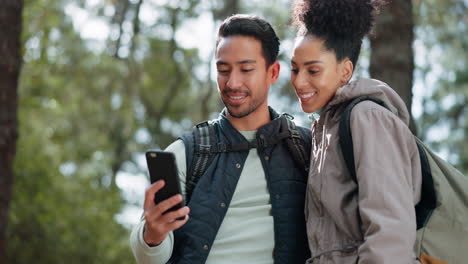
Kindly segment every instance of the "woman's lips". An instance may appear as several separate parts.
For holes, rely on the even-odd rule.
[[[306,102],[312,99],[317,93],[318,92],[312,92],[308,93],[304,93],[298,94],[299,98],[300,98],[301,102]]]

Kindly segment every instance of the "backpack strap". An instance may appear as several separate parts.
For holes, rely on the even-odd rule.
[[[219,143],[214,126],[210,121],[206,121],[199,124],[194,127],[191,133],[192,137],[186,135],[184,142],[193,142],[193,144],[185,143],[186,147],[187,165],[191,165],[187,167],[186,182],[186,204],[187,204],[195,187],[199,180],[218,153],[247,151],[253,148],[264,148],[272,146],[284,141],[295,162],[308,173],[309,167],[310,154],[305,150],[305,141],[299,132],[295,124],[291,115],[284,113],[281,118],[281,132],[273,137],[267,138],[262,138],[249,142],[237,144],[229,144]],[[193,150],[187,149],[191,147]]]
[[[192,154],[191,165],[187,167],[186,182],[186,205],[190,199],[192,193],[199,179],[213,159],[216,153],[212,151],[212,146],[217,140],[216,133],[213,125],[210,124],[210,121],[206,121],[199,124],[194,127],[192,132],[194,141]]]
[[[415,207],[417,224],[417,230],[425,226],[426,226],[428,220],[433,211],[437,206],[437,202],[433,178],[427,155],[423,147],[421,142],[415,137],[420,156],[421,164],[422,177],[421,196],[420,200]]]
[[[186,204],[190,199],[193,191],[200,178],[205,172],[218,153],[247,151],[252,148],[256,148],[257,146],[256,142],[242,143],[233,145],[229,144],[219,143],[215,128],[211,121],[206,121],[196,125],[192,130],[191,139],[187,139],[183,142],[194,142],[191,144],[186,144],[186,149],[187,162],[187,166],[186,183]],[[185,136],[185,138],[189,138],[191,136]],[[192,149],[187,149],[191,147]]]
[[[339,141],[345,162],[347,167],[354,182],[357,182],[355,167],[353,147],[352,137],[350,123],[351,112],[355,105],[363,101],[369,100],[378,104],[388,109],[387,105],[381,100],[377,98],[369,96],[360,96],[362,97],[357,97],[345,103],[346,104],[341,116],[338,133],[339,135]]]
[[[310,165],[310,153],[306,150],[305,145],[305,141],[299,132],[294,122],[292,121],[294,117],[287,113],[282,114],[283,117],[281,123],[282,131],[287,131],[287,137],[285,137],[285,142],[287,146],[289,151],[297,165],[303,168],[306,173],[308,173]]]
[[[415,137],[416,143],[420,157],[422,174],[421,198],[419,202],[415,207],[416,214],[417,230],[425,226],[432,212],[437,205],[434,184],[431,170],[428,159],[421,142]],[[380,105],[389,110],[390,109],[383,100],[370,96],[360,96],[362,97],[357,97],[345,103],[344,110],[343,110],[339,126],[339,141],[344,159],[353,181],[357,183],[357,179],[355,165],[350,120],[351,112],[354,106],[363,101],[371,101]]]

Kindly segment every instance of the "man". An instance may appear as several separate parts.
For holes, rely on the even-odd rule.
[[[132,230],[131,245],[138,263],[214,263],[218,264],[237,263],[304,263],[309,256],[305,229],[304,202],[307,175],[304,167],[298,166],[284,140],[274,141],[284,131],[285,115],[279,115],[268,106],[267,98],[270,86],[277,81],[280,69],[277,59],[280,43],[270,24],[264,20],[255,16],[235,15],[226,19],[220,26],[216,46],[216,57],[218,90],[225,107],[218,119],[212,120],[210,124],[215,130],[218,144],[237,146],[248,143],[256,147],[243,150],[218,152],[189,195],[188,206],[169,213],[162,213],[183,200],[182,195],[175,196],[155,205],[153,200],[163,186],[164,182],[156,182],[145,192],[144,220]],[[187,196],[185,188],[186,171],[192,171],[191,165],[187,168],[186,154],[193,159],[193,147],[194,134],[190,133],[170,145],[166,150],[175,152],[183,194]],[[310,130],[298,127],[297,131],[303,139],[303,147],[310,152]],[[185,220],[174,220],[181,217]]]

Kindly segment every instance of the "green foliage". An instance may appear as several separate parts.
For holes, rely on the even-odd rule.
[[[283,42],[283,53],[279,55],[283,66],[280,81],[273,86],[271,94],[278,99],[270,102],[279,110],[304,116],[298,105],[291,106],[295,98],[289,83],[289,58],[294,32],[289,26],[289,1],[277,0],[267,4],[261,1],[180,1],[180,9],[170,1],[114,0],[110,1],[26,0],[23,21],[24,64],[20,82],[20,135],[15,163],[15,180],[7,237],[9,263],[100,263],[134,263],[128,243],[130,231],[115,220],[127,202],[116,183],[117,173],[133,168],[132,174],[147,170],[138,164],[136,155],[150,148],[164,148],[181,132],[190,128],[192,124],[207,119],[221,109],[214,82],[210,77],[210,62],[201,59],[198,50],[182,48],[175,34],[184,22],[205,12],[212,12],[217,20],[221,14],[240,12],[252,12],[270,19]],[[438,74],[435,91],[426,98],[425,111],[421,119],[424,132],[434,125],[446,125],[453,131],[450,136],[439,141],[440,146],[451,150],[456,165],[468,170],[466,105],[468,86],[466,26],[466,9],[464,2],[431,0],[417,3],[418,35],[425,45],[444,55],[437,58],[437,64],[427,63],[419,68],[429,80],[437,65],[442,65],[443,74]],[[79,10],[85,10],[90,17],[99,19],[108,25],[110,32],[106,40],[91,40],[83,38],[80,26],[72,23]],[[155,18],[150,21],[139,19],[143,8],[152,10]]]
[[[10,219],[8,234],[9,263],[132,263],[132,256],[128,247],[128,231],[119,224],[114,221],[114,215],[120,211],[122,202],[117,191],[103,188],[96,181],[95,177],[88,178],[73,176],[64,177],[59,171],[58,166],[60,159],[60,146],[51,141],[48,128],[43,129],[35,122],[29,122],[21,129],[30,133],[23,133],[18,145],[19,149],[15,170],[15,185],[10,212]]]
[[[67,0],[41,0],[36,1],[25,1],[23,38],[24,46],[24,61],[19,90],[20,97],[19,108],[20,130],[15,167],[15,180],[7,233],[9,263],[134,263],[129,244],[129,230],[115,219],[126,203],[121,190],[116,186],[116,174],[123,170],[124,162],[136,163],[134,155],[150,148],[166,146],[175,139],[171,127],[164,126],[164,122],[173,125],[197,115],[197,111],[186,108],[199,96],[191,90],[193,77],[192,68],[199,63],[198,52],[180,48],[173,35],[168,38],[154,35],[151,30],[155,25],[141,25],[139,30],[122,25],[115,17],[117,12],[108,17],[101,11],[107,8],[121,10],[125,23],[133,23],[137,8],[136,1],[128,1],[128,10],[120,8],[126,1],[103,1],[101,8],[89,9],[87,1],[76,2]],[[108,21],[110,28],[125,28],[120,44],[111,34],[105,46],[83,38],[79,30],[65,11],[71,7],[73,12],[78,12],[80,6],[104,21]],[[175,29],[178,25],[171,23],[192,13],[196,1],[191,1],[186,10],[175,10],[167,5],[154,7],[168,15],[161,18],[162,22]],[[138,131],[146,131],[152,137],[149,141],[138,139]],[[193,124],[185,122],[184,129]],[[126,33],[130,40],[124,41]]]
[[[468,176],[468,142],[466,138],[468,130],[468,121],[466,117],[468,113],[468,70],[467,66],[468,56],[466,52],[468,48],[467,5],[466,1],[417,1],[416,10],[418,20],[417,34],[427,50],[426,61],[419,67],[426,88],[435,87],[426,94],[423,103],[424,111],[419,123],[422,128],[423,137],[429,137],[429,132],[437,135],[429,138],[435,149],[448,153],[448,159]],[[449,133],[438,133],[444,129]]]
[[[94,153],[111,148],[113,143],[102,129],[108,126],[107,112],[102,112],[101,103],[107,100],[106,89],[100,89],[90,83],[99,72],[93,66],[107,67],[106,63],[102,63],[91,53],[83,49],[84,44],[60,12],[58,4],[50,9],[43,9],[37,13],[33,12],[41,3],[27,3],[25,17],[26,25],[33,25],[25,30],[26,49],[20,89],[20,135],[15,166],[15,179],[8,231],[8,249],[9,263],[131,263],[133,258],[128,246],[128,237],[129,231],[114,220],[116,214],[120,212],[123,202],[119,190],[103,183],[103,179],[111,173],[109,169],[110,159],[96,160]],[[61,169],[65,163],[76,168],[64,175]],[[60,41],[53,38],[52,34],[60,35]],[[30,43],[37,42],[37,46]]]

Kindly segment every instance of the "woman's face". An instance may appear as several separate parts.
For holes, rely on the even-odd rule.
[[[291,74],[291,83],[295,89],[296,94],[300,102],[304,112],[309,113],[317,111],[323,108],[332,98],[335,94],[338,88],[347,83],[351,76],[352,72],[352,63],[347,57],[338,63],[334,52],[326,49],[323,40],[311,35],[307,35],[302,37],[298,37],[295,42],[293,54],[291,62],[292,69]]]

